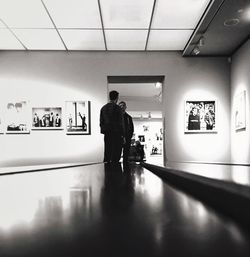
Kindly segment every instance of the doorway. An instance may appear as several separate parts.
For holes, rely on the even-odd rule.
[[[145,157],[144,155],[145,162],[161,166],[164,162],[164,133],[163,124],[162,101],[162,95],[164,76],[108,76],[108,92],[115,90],[119,92],[119,102],[122,101],[126,102],[127,108],[127,113],[131,115],[134,123],[134,133],[131,144],[133,146],[139,142],[144,147]]]

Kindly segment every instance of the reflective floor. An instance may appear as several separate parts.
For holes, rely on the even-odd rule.
[[[167,168],[172,168],[183,171],[202,176],[231,182],[244,185],[246,186],[250,186],[250,166],[230,165],[209,164],[189,163],[185,163],[169,162],[167,166]]]
[[[211,209],[201,202],[171,187],[147,170],[135,165],[128,171],[124,172],[121,167],[109,167],[102,164],[96,165],[32,173],[4,176],[0,176],[0,257],[24,256],[26,257],[47,256],[59,257],[64,256],[119,257],[162,256],[215,257],[234,256],[241,257],[250,256],[250,238],[236,223]]]

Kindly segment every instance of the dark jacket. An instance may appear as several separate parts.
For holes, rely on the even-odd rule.
[[[125,111],[124,116],[124,120],[125,134],[125,138],[127,139],[131,139],[133,135],[134,129],[133,121],[131,116],[127,113]]]
[[[122,135],[123,137],[124,135],[124,127],[123,116],[121,108],[116,104],[112,102],[111,102],[109,103],[108,103],[101,108],[100,115],[100,124],[101,132],[102,134],[111,133],[117,133]]]

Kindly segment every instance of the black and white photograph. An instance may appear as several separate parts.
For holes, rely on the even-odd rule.
[[[9,134],[26,134],[30,133],[29,118],[29,102],[27,101],[10,101],[6,104],[5,115],[5,121],[3,121],[5,124],[6,133]]]
[[[90,101],[66,101],[66,123],[67,129],[66,133],[69,135],[89,135],[90,133]]]
[[[3,116],[3,112],[2,114],[3,108],[0,108],[0,134],[3,134],[4,132],[4,130],[3,119],[4,121]]]
[[[145,142],[145,135],[138,135],[138,138],[140,142]]]
[[[0,0],[0,257],[250,257],[250,0]]]
[[[245,90],[235,96],[235,111],[234,115],[235,121],[235,129],[236,131],[241,130],[246,128],[246,92]]]
[[[216,125],[217,121],[216,116],[216,100],[211,100],[213,101],[185,101],[185,133],[197,133],[208,132],[206,133],[216,132],[217,127]]]
[[[62,107],[33,107],[32,110],[32,130],[61,130],[63,129],[62,124]]]

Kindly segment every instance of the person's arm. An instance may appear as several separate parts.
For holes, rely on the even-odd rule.
[[[129,116],[130,122],[130,138],[132,138],[134,131],[134,126],[133,121],[131,116]]]

